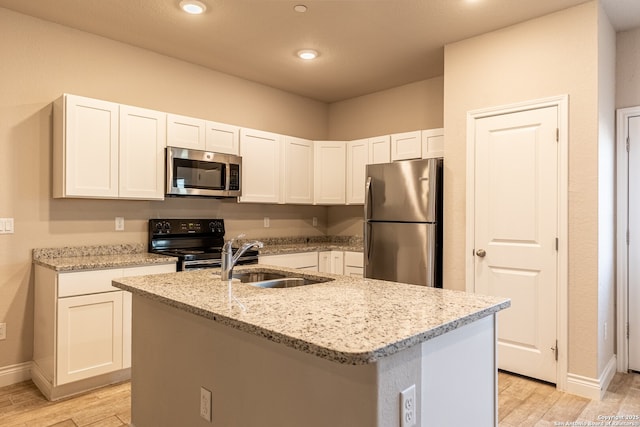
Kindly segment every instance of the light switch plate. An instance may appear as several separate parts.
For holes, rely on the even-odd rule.
[[[14,232],[14,219],[12,218],[0,218],[0,234],[13,234]]]

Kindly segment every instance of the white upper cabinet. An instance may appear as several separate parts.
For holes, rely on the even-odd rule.
[[[205,150],[206,146],[205,137],[206,131],[205,120],[173,114],[167,114],[167,146],[201,150]]]
[[[314,148],[313,141],[294,137],[284,136],[284,167],[283,171],[284,185],[284,202],[292,204],[314,204],[313,194],[314,164],[313,160]]]
[[[239,155],[239,138],[240,128],[236,126],[185,116],[173,114],[168,114],[167,121],[167,146],[230,154]]]
[[[444,157],[444,128],[437,128],[439,129],[423,130],[422,133],[422,158]]]
[[[346,183],[346,204],[364,204],[365,172],[366,166],[369,160],[370,144],[369,139],[361,139],[347,142],[347,160]]]
[[[345,194],[346,182],[346,143],[342,141],[314,141],[314,196],[315,204],[345,204],[346,200]]]
[[[239,199],[240,202],[273,203],[281,203],[281,135],[257,130],[242,128],[240,132],[240,154],[242,158],[242,195]]]
[[[119,198],[146,199],[164,199],[165,177],[164,151],[166,144],[166,113],[130,106],[120,105],[119,155]]]
[[[53,193],[54,197],[81,197],[116,198],[118,193],[118,104],[114,103],[71,95],[65,95],[54,103],[54,156],[53,169],[54,177]]]
[[[386,135],[368,139],[369,145],[369,157],[368,164],[376,164],[387,163],[391,162],[391,139],[390,135]]]
[[[421,158],[422,152],[422,138],[421,131],[412,131],[414,132],[409,132],[394,134],[391,135],[391,161],[413,159],[417,159]]]
[[[165,113],[137,108],[104,101],[65,94],[54,103],[53,197],[101,198],[164,199],[164,179]]]
[[[239,135],[240,131],[239,127],[221,123],[206,121],[205,128],[206,128],[205,145],[205,150],[208,151],[238,155],[239,153]]]

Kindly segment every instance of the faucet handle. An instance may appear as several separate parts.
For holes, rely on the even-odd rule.
[[[238,239],[242,239],[247,235],[244,233],[240,233],[239,235],[228,240],[224,243],[223,250],[230,250],[232,247],[234,241]]]

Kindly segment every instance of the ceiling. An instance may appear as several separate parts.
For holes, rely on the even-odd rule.
[[[584,0],[250,0],[201,0],[208,8],[203,15],[188,15],[179,9],[177,0],[0,0],[1,7],[143,48],[219,71],[324,102],[334,102],[442,75],[444,45],[583,3]],[[618,31],[640,27],[640,0],[603,0],[604,7]],[[319,50],[320,55],[315,61],[303,61],[294,56],[297,51],[304,48]],[[294,12],[293,6],[304,3],[308,8],[305,13]]]

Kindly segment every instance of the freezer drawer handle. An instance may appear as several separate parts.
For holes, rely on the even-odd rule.
[[[486,251],[483,249],[478,249],[476,252],[476,254],[477,256],[482,258],[486,256]]]

